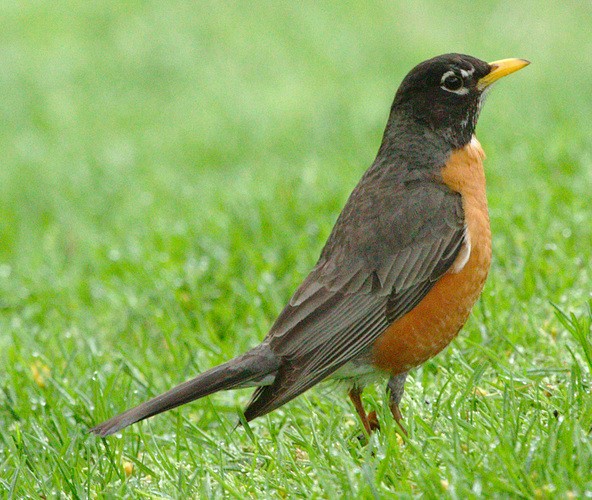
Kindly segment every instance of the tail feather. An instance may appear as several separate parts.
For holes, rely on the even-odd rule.
[[[110,435],[134,423],[219,391],[231,389],[259,379],[276,371],[279,366],[278,358],[266,347],[260,346],[235,359],[207,371],[193,379],[186,382],[136,407],[126,411],[94,427],[88,431],[103,437]]]

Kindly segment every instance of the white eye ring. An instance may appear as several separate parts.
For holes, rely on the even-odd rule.
[[[470,91],[464,85],[463,79],[457,75],[454,71],[450,70],[442,74],[441,83],[441,88],[446,91],[454,93],[458,95],[465,95]],[[461,86],[458,88],[450,88],[446,86],[445,81],[451,77],[454,77],[461,81]]]

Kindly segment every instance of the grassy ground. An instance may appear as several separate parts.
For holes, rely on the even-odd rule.
[[[0,158],[0,488],[13,497],[207,497],[414,497],[579,497],[592,495],[591,301],[592,215],[592,122],[590,4],[582,2],[547,4],[536,2],[364,2],[347,6],[342,2],[79,2],[5,2],[0,5]],[[382,387],[367,392],[365,404],[378,410],[385,428],[365,445],[358,442],[359,424],[343,394],[331,385],[322,386],[246,428],[233,429],[238,409],[248,400],[249,391],[217,395],[101,440],[85,433],[88,427],[256,344],[315,260],[346,197],[375,154],[394,91],[407,70],[424,58],[456,50],[491,60],[516,56],[533,60],[531,67],[499,84],[485,106],[477,132],[486,151],[494,250],[491,277],[467,327],[448,350],[412,374],[402,406],[410,436],[403,443],[382,405]]]

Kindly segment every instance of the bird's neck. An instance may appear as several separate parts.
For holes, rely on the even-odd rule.
[[[468,145],[473,137],[478,113],[468,113],[465,119],[452,121],[444,120],[437,125],[424,120],[405,107],[397,108],[393,107],[383,136],[381,147],[382,152],[395,149],[402,150],[406,148],[413,150],[418,147],[418,138],[426,144],[446,155],[450,154],[454,150],[460,149]]]
[[[459,149],[445,135],[428,127],[424,124],[410,119],[391,119],[386,127],[378,154],[377,159],[386,160],[389,164],[400,165],[406,165],[408,169],[417,169],[422,170],[434,168],[443,165],[454,149]]]

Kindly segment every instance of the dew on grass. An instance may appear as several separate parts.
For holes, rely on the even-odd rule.
[[[109,250],[108,254],[108,258],[112,261],[116,262],[120,260],[121,258],[121,253],[118,249],[114,248],[113,248]]]
[[[0,278],[7,278],[11,275],[12,269],[10,265],[6,264],[0,264]]]

